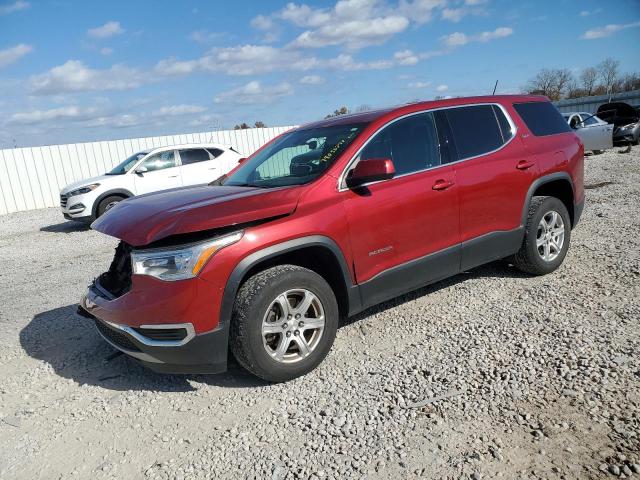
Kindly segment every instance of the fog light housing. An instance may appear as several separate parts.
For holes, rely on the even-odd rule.
[[[69,208],[69,212],[74,213],[79,213],[85,210],[86,207],[81,203],[77,203],[79,204],[75,204]]]

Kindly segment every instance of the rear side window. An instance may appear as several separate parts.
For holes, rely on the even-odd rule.
[[[563,117],[554,105],[549,102],[530,102],[526,103],[517,103],[513,105],[515,109],[527,126],[535,136],[545,136],[569,132],[572,130]]]
[[[475,105],[453,108],[445,110],[448,121],[451,127],[459,159],[474,157],[488,153],[497,149],[505,143],[498,119],[492,105]],[[507,133],[510,132],[510,125]]]
[[[180,158],[183,165],[188,165],[204,161],[207,161],[211,159],[209,153],[204,149],[190,149],[186,150],[180,150]]]
[[[392,159],[397,175],[401,175],[419,171],[432,167],[440,165],[440,160],[438,136],[434,116],[431,112],[413,115],[396,121],[382,130],[369,142],[360,155],[362,161],[369,159]]]
[[[211,154],[212,158],[216,158],[222,154],[224,153],[224,151],[219,149],[214,148],[211,148],[207,149],[210,154]]]

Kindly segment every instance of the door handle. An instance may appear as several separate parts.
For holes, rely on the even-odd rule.
[[[211,167],[209,168],[207,169],[209,170],[216,170],[216,167]]]
[[[522,160],[517,163],[516,168],[520,170],[526,170],[534,166],[534,163],[526,160]]]
[[[449,188],[454,185],[454,182],[448,180],[440,179],[436,181],[432,187],[433,190],[440,191],[445,190]]]
[[[172,175],[174,176],[170,176],[167,178],[176,178],[179,176],[177,175]]]

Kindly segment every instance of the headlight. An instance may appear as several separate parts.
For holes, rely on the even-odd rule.
[[[625,125],[619,128],[622,130],[633,129],[636,125],[636,123],[630,123],[632,124]]]
[[[167,248],[132,251],[131,255],[133,274],[153,276],[162,280],[171,281],[195,277],[217,251],[240,240],[244,232],[241,231],[204,242],[182,246]]]
[[[97,183],[87,185],[77,189],[71,191],[66,194],[66,197],[69,198],[77,195],[84,194],[88,193],[97,188],[101,184]]]

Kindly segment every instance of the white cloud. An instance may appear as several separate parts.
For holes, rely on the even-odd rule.
[[[315,30],[308,30],[299,35],[290,45],[294,47],[309,48],[321,48],[326,46],[343,44],[350,49],[357,49],[372,45],[381,45],[394,35],[403,31],[409,26],[408,18],[396,15],[377,18],[345,21],[325,25]]]
[[[437,86],[436,91],[440,92],[444,92],[448,90],[448,85],[442,84]]]
[[[407,49],[400,51],[394,53],[394,58],[399,65],[408,66],[417,64],[419,60],[418,56],[411,50]]]
[[[419,81],[417,82],[411,82],[407,84],[407,88],[420,89],[427,88],[431,86],[431,82],[427,82]]]
[[[513,29],[508,27],[499,27],[492,31],[487,31],[474,35],[468,35],[461,32],[457,32],[441,37],[441,41],[446,47],[454,48],[474,42],[479,42],[484,43],[496,39],[508,37],[514,33]]]
[[[108,47],[104,47],[100,49],[100,54],[107,56],[111,55],[113,53],[113,49]]]
[[[322,77],[318,75],[309,75],[302,77],[299,81],[299,83],[306,85],[319,85],[325,83],[325,79]]]
[[[21,0],[17,0],[17,1],[3,5],[0,5],[0,15],[6,15],[12,13],[30,8],[30,3],[26,1]]]
[[[221,118],[220,115],[214,114],[209,114],[205,115],[202,115],[190,121],[189,125],[193,127],[197,127],[201,126],[206,125],[214,129],[220,129],[220,122]]]
[[[44,73],[31,76],[30,81],[32,92],[37,95],[47,95],[77,92],[113,90],[123,90],[136,88],[150,78],[138,70],[117,64],[105,70],[89,69],[83,62],[76,60],[70,60],[65,63],[55,67]]]
[[[596,14],[601,12],[602,10],[602,8],[597,8],[593,10],[586,10],[580,11],[579,15],[583,17],[584,17]]]
[[[87,35],[93,38],[100,39],[108,38],[116,35],[124,33],[125,30],[121,27],[120,23],[116,21],[110,21],[101,26],[87,30]]]
[[[451,9],[447,8],[442,11],[442,19],[449,20],[456,23],[460,21],[468,12],[468,10],[464,8],[459,8]]]
[[[425,23],[431,20],[433,16],[433,12],[438,9],[443,7],[447,4],[446,0],[400,0],[398,7],[398,11],[410,19],[420,24]]]
[[[251,26],[260,30],[268,30],[273,28],[274,24],[273,20],[269,17],[264,15],[258,15],[251,20]]]
[[[201,30],[194,31],[190,33],[188,38],[193,41],[197,43],[205,44],[213,42],[219,40],[226,35],[222,32],[209,32],[211,31],[201,29]]]
[[[626,24],[611,24],[593,29],[588,30],[579,38],[589,40],[607,37],[613,34],[626,29],[640,27],[640,21],[630,23]]]
[[[154,112],[155,116],[175,116],[191,114],[201,113],[206,110],[203,106],[184,104],[180,104],[178,105],[164,106]]]
[[[10,117],[8,122],[12,124],[27,125],[32,125],[61,120],[77,120],[89,118],[96,113],[96,108],[82,108],[74,105],[44,110],[35,110],[27,112],[21,112],[15,113]]]
[[[19,44],[12,47],[0,50],[0,68],[7,66],[19,60],[19,59],[33,51],[33,47],[29,45],[25,44]]]
[[[221,93],[214,98],[215,103],[255,104],[262,103],[271,103],[279,98],[293,94],[293,88],[289,83],[285,82],[270,86],[264,86],[258,81],[252,81],[241,87]]]

